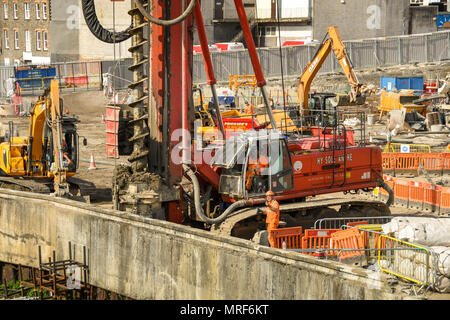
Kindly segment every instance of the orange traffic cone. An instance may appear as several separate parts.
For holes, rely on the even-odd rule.
[[[97,169],[95,163],[94,156],[93,152],[91,152],[90,165],[88,169],[89,170],[95,170]]]

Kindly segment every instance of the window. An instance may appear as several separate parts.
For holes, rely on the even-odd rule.
[[[14,45],[15,49],[19,49],[19,33],[16,29],[14,32]]]
[[[31,31],[27,30],[25,32],[25,50],[28,52],[32,51],[31,50],[31,39],[30,32]]]
[[[4,30],[4,46],[5,48],[9,48],[9,35],[8,30]]]
[[[36,31],[36,50],[41,50],[41,31]]]
[[[36,19],[40,19],[40,5],[41,4],[37,3],[35,4],[36,18]]]
[[[30,19],[30,3],[24,3],[24,15],[25,19]]]
[[[272,36],[276,35],[276,28],[274,27],[268,26],[270,27],[266,27],[266,35],[268,36]]]
[[[8,19],[8,3],[4,3],[3,5],[4,15],[4,19]]]
[[[4,60],[4,64],[5,66],[9,66],[10,64],[10,58],[5,57]]]
[[[18,4],[16,3],[13,4],[14,12],[14,19],[18,19]]]
[[[43,31],[43,48],[46,52],[48,49],[48,36],[47,31]]]
[[[48,3],[44,2],[42,4],[42,16],[45,21],[47,18],[47,4]]]

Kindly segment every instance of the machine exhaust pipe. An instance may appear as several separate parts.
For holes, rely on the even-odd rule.
[[[246,200],[241,200],[234,203],[229,206],[219,217],[215,218],[210,218],[205,215],[202,208],[200,197],[200,186],[197,178],[195,174],[189,166],[183,164],[183,168],[185,172],[191,180],[193,184],[194,196],[194,203],[196,212],[202,221],[208,224],[217,224],[222,222],[234,211],[239,208],[247,206],[251,206],[251,202]]]

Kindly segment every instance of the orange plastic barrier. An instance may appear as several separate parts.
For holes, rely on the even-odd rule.
[[[394,160],[395,158],[394,164],[395,162],[395,170],[417,170],[419,161],[419,157],[418,154],[404,153],[392,153]]]
[[[370,223],[367,221],[354,221],[356,222],[351,222],[347,223],[348,228],[349,227],[353,227],[359,225],[364,225]]]
[[[420,154],[419,162],[423,165],[426,170],[443,170],[443,158],[444,158],[443,154]]]
[[[361,234],[359,228],[351,228],[344,230],[340,230],[331,234],[331,238],[333,242],[334,247],[338,249],[364,249],[364,242]],[[339,261],[345,259],[352,258],[358,256],[365,255],[365,251],[355,251],[341,251],[339,255]]]
[[[396,178],[395,179],[394,187],[393,189],[395,196],[395,203],[402,206],[407,207],[408,207],[409,197],[409,181],[404,179]]]
[[[450,153],[382,153],[382,164],[384,170],[416,170],[420,168],[419,164],[421,164],[426,170],[431,171],[446,171],[450,170]]]
[[[394,192],[395,198],[395,204],[418,210],[424,210],[429,212],[433,212],[441,214],[449,213],[450,203],[449,187],[444,187],[426,182],[414,181],[410,181],[406,179],[396,178],[387,175],[383,175],[384,180]],[[379,198],[387,198],[388,194],[385,190],[379,187]]]
[[[419,210],[423,210],[424,194],[424,183],[419,181],[409,181],[409,195],[408,208]]]
[[[450,213],[450,187],[442,187],[441,190],[441,197],[440,210],[440,214],[449,213]]]
[[[450,171],[450,153],[442,153],[443,170],[446,171]]]
[[[283,241],[285,244],[287,249],[301,249],[301,240],[303,236],[303,232],[302,227],[293,227],[289,228],[284,228],[271,230],[270,232],[274,234],[276,243],[275,248],[283,248]]]
[[[392,153],[382,153],[382,166],[384,170],[394,170],[395,166],[394,158],[394,154]]]
[[[302,249],[331,249],[333,248],[331,240],[331,236],[336,232],[341,230],[339,229],[307,229],[302,239]],[[339,253],[336,251],[327,251],[327,255],[336,255]],[[313,252],[309,252],[305,254],[313,255]]]
[[[423,210],[428,211],[439,212],[440,200],[441,191],[441,187],[433,184],[427,183],[423,183],[424,187],[424,195]]]

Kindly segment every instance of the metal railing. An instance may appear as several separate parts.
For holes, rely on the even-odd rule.
[[[392,152],[392,153],[399,152],[423,153],[431,153],[431,150],[430,145],[412,144],[393,143],[390,143],[386,144],[383,150],[383,152],[387,153]],[[406,148],[405,152],[401,148]]]
[[[42,77],[15,79],[28,81],[31,84],[22,90],[22,94],[35,96],[41,95],[50,79],[58,79],[59,85],[63,92],[74,91],[72,92],[94,90],[102,90],[105,77],[108,77],[108,85],[111,89],[120,90],[127,89],[132,80],[132,72],[127,69],[132,63],[132,59],[124,59],[115,63],[112,61],[86,61],[55,63],[45,66],[51,68],[55,68],[56,74],[54,77]],[[0,97],[7,97],[6,86],[6,81],[10,78],[15,78],[14,66],[0,67]]]
[[[332,218],[325,218],[316,220],[314,224],[314,229],[341,229],[347,225],[348,223],[362,221],[366,221],[370,224],[378,225],[383,224],[390,222],[393,216],[379,216],[377,217],[354,217]]]
[[[381,233],[378,239],[378,247],[382,246],[383,250],[378,250],[378,267],[384,272],[392,274],[397,277],[420,285],[419,290],[425,288],[433,287],[437,278],[437,258],[427,247],[421,246],[397,239]]]

